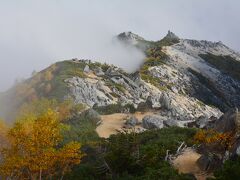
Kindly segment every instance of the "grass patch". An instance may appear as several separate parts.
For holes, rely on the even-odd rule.
[[[168,57],[162,50],[162,47],[165,46],[172,45],[179,42],[168,38],[163,38],[163,39],[157,42],[154,42],[150,45],[152,46],[145,51],[147,58],[146,57],[145,61],[140,70],[140,74],[142,79],[147,82],[150,83],[158,88],[163,91],[165,91],[168,89],[168,85],[167,84],[165,85],[163,81],[159,78],[153,77],[151,76],[148,69],[151,67],[158,66],[160,66],[166,64]]]
[[[105,85],[107,86],[111,89],[115,88],[119,91],[123,93],[127,90],[125,88],[122,84],[118,84],[109,79],[105,79]]]
[[[161,40],[156,42],[155,41],[155,46],[163,47],[164,46],[171,46],[180,42],[179,39],[175,39],[166,37]]]
[[[103,71],[104,72],[108,71],[106,70],[111,66],[109,64],[105,63],[101,64],[103,63],[95,62],[91,62],[93,63],[88,64],[91,70],[92,68],[92,70],[98,67],[102,67],[101,68]]]
[[[49,92],[47,97],[52,98],[58,99],[59,100],[63,100],[63,99],[68,92],[68,88],[66,83],[64,81],[69,78],[76,77],[84,78],[86,77],[84,73],[83,74],[83,70],[86,64],[84,63],[68,61],[62,61],[64,62],[60,62],[56,63],[56,70],[53,75],[54,75],[54,77],[50,82],[50,83],[52,87],[51,91]]]

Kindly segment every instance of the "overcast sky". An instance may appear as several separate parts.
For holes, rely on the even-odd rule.
[[[240,15],[239,10],[240,4],[240,0],[0,0],[0,64],[1,68],[0,75],[0,90],[4,90],[12,84],[16,78],[24,77],[28,77],[33,70],[40,70],[57,61],[65,59],[78,58],[89,58],[113,63],[129,70],[133,70],[140,62],[143,57],[141,53],[134,50],[126,50],[121,47],[112,48],[110,43],[113,36],[123,31],[132,31],[149,40],[157,40],[162,38],[166,34],[169,29],[176,33],[179,37],[184,38],[200,39],[216,41],[221,41],[235,50],[240,51]],[[137,62],[132,65],[129,62]]]

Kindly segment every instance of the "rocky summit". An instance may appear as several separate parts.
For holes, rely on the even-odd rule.
[[[72,98],[76,104],[80,103],[84,104],[90,108],[107,106],[115,104],[119,104],[122,106],[131,105],[136,109],[143,107],[156,110],[161,119],[176,121],[183,125],[187,122],[192,122],[197,120],[201,117],[208,119],[215,117],[218,118],[225,112],[232,108],[240,106],[240,75],[239,71],[240,63],[240,54],[229,48],[221,42],[213,42],[182,39],[175,35],[173,32],[169,31],[163,39],[158,41],[148,41],[141,37],[131,32],[125,32],[118,35],[116,39],[121,43],[136,47],[146,55],[146,58],[137,72],[129,74],[122,69],[113,65],[103,64],[89,60],[75,59],[59,62],[36,74],[31,78],[14,86],[1,97],[1,103],[7,103],[9,98],[14,99],[15,103],[11,104],[12,109],[1,113],[7,115],[26,101],[30,101],[33,98],[54,98],[60,100]],[[224,66],[227,62],[231,68]]]

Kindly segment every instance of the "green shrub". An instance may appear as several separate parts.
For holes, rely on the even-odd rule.
[[[161,47],[166,46],[170,46],[176,44],[180,42],[179,39],[174,39],[165,37],[165,38],[162,39],[162,40],[155,42],[155,46]]]
[[[93,62],[89,64],[90,69],[92,69],[92,70],[98,67],[101,67],[103,71],[104,72],[108,71],[106,70],[111,66],[109,64],[105,63],[101,64],[103,63],[95,62]]]
[[[240,179],[240,158],[235,159],[237,160],[230,160],[226,161],[221,169],[217,170],[214,174],[216,180],[235,180]]]
[[[99,114],[106,115],[117,113],[121,113],[126,111],[130,111],[128,112],[132,113],[136,112],[136,110],[132,104],[128,104],[123,106],[122,105],[118,103],[119,104],[112,104],[105,106],[94,106],[93,109],[97,111]]]
[[[166,128],[159,130],[148,131],[138,134],[133,133],[129,134],[124,133],[120,133],[116,135],[112,135],[104,144],[104,145],[107,150],[105,157],[106,161],[110,167],[116,177],[121,178],[125,177],[129,178],[133,177],[137,179],[181,179],[185,175],[179,175],[176,170],[174,170],[168,162],[164,161],[167,149],[168,150],[173,153],[176,152],[180,142],[185,141],[188,145],[192,145],[192,138],[196,131],[192,129],[174,127],[172,128]]]
[[[99,137],[95,130],[99,121],[99,119],[93,118],[89,116],[85,115],[85,113],[84,113],[75,116],[70,119],[71,120],[66,121],[66,124],[69,126],[70,130],[64,133],[64,143],[71,141],[77,141],[83,144],[85,144],[97,141],[99,140]]]
[[[145,61],[140,70],[140,74],[142,79],[147,82],[150,83],[158,88],[163,91],[166,91],[168,88],[167,84],[165,85],[164,86],[164,82],[159,78],[154,77],[150,74],[148,69],[151,67],[155,66],[159,66],[165,64],[166,64],[168,57],[162,50],[162,46],[169,45],[172,40],[168,40],[164,39],[163,40],[156,42],[152,43],[151,47],[146,50],[146,54],[147,58],[146,57]]]
[[[77,166],[73,169],[72,173],[65,177],[69,179],[123,179],[121,180],[130,179],[134,180],[137,179],[141,180],[146,179],[158,179],[162,180],[175,179],[183,180],[194,179],[191,175],[179,174],[169,163],[164,160],[167,149],[172,153],[176,152],[179,145],[184,140],[189,146],[192,145],[192,139],[196,131],[195,129],[173,127],[171,128],[166,128],[158,130],[148,131],[138,134],[134,133],[120,133],[112,136],[108,139],[100,140],[94,144],[86,145],[83,148],[86,155],[81,164]],[[101,170],[101,168],[104,164],[103,158],[109,167],[109,169]]]

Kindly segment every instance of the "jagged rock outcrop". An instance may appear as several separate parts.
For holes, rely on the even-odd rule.
[[[147,115],[149,116],[145,116],[142,121],[142,124],[143,128],[148,129],[160,129],[164,127],[164,123],[163,123],[166,119],[160,116],[152,115],[153,116]]]
[[[189,84],[183,84],[183,87],[188,93],[204,102],[213,104],[221,109],[221,110],[226,111],[231,108],[240,106],[240,81],[234,73],[236,74],[238,70],[231,70],[235,72],[233,72],[224,70],[224,66],[230,66],[231,62],[233,67],[240,66],[240,54],[232,50],[228,47],[219,42],[200,41],[184,39],[180,39],[178,43],[171,46],[163,47],[163,52],[167,53],[168,59],[168,65],[174,69],[185,75],[186,79],[190,79]],[[229,62],[224,64],[223,66],[225,60]]]
[[[170,119],[168,120],[163,121],[165,127],[171,127],[176,126],[177,127],[181,126],[177,120]]]
[[[165,93],[163,93],[160,99],[161,107],[167,110],[171,110],[172,106],[171,105],[171,101],[170,97],[167,97],[169,96]]]
[[[166,36],[165,37],[165,38],[173,40],[179,40],[180,38],[172,32],[169,30]]]
[[[197,164],[199,168],[203,171],[212,172],[217,169],[221,167],[222,163],[221,159],[216,155],[214,154],[206,154],[202,155],[197,161]]]
[[[120,41],[123,41],[129,44],[135,45],[140,41],[145,41],[145,39],[136,34],[133,33],[129,31],[130,32],[124,32],[119,34],[117,37]]]
[[[104,106],[115,103],[114,99],[113,98],[109,93],[110,93],[110,89],[108,89],[108,87],[103,85],[99,82],[97,80],[89,79],[85,79],[77,77],[72,77],[74,78],[68,79],[65,82],[69,84],[70,91],[74,97],[75,102],[78,103],[83,103],[88,105],[91,107],[96,104],[100,106]]]
[[[184,92],[191,80],[187,76],[167,65],[155,66],[151,71],[154,77],[161,79],[169,84],[173,84],[170,89],[162,90],[152,84],[141,79],[141,78],[138,74],[130,75],[125,72],[121,69],[113,66],[110,66],[101,77],[97,73],[102,70],[97,71],[96,70],[88,73],[84,72],[86,76],[85,78],[79,77],[73,77],[65,80],[69,88],[69,95],[74,99],[76,103],[84,103],[91,107],[95,106],[103,106],[120,103],[121,105],[132,104],[140,110],[147,106],[148,110],[152,108],[161,108],[161,115],[173,120],[182,121],[193,121],[201,116],[205,116],[209,118],[213,116],[218,117],[222,114],[218,109],[199,103],[197,99],[189,96]],[[89,65],[89,69],[91,65],[91,61]]]
[[[160,108],[166,111],[165,115],[175,120],[186,121],[190,120],[194,120],[203,114],[209,118],[212,116],[218,117],[221,113],[220,111],[214,108],[204,105],[199,105],[197,100],[189,97],[185,95],[180,95],[181,91],[177,92],[173,92],[171,89],[168,91],[162,91],[156,87],[149,83],[147,83],[141,79],[130,76],[125,73],[123,73],[121,69],[110,67],[105,73],[105,77],[94,76],[90,76],[85,78],[75,77],[65,80],[69,87],[70,91],[70,95],[72,96],[76,103],[84,103],[91,107],[94,105],[101,106],[106,106],[106,105],[119,103],[123,104],[132,104],[136,107],[142,103],[152,104],[150,108]]]
[[[214,122],[207,117],[205,116],[200,116],[196,121],[188,123],[188,127],[193,127],[203,129],[208,129],[214,126],[213,125]],[[213,126],[210,126],[211,125]]]
[[[97,67],[94,69],[94,73],[98,76],[102,76],[106,74],[104,73],[101,67]]]

